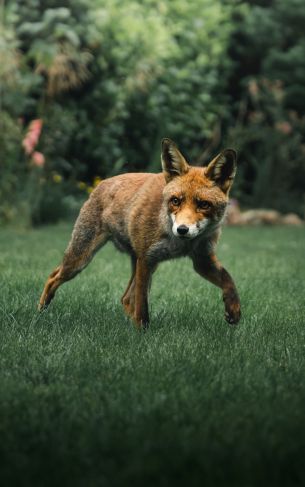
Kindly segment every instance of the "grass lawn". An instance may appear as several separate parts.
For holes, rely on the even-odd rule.
[[[245,485],[305,485],[305,230],[297,228],[224,228],[218,255],[235,280],[241,296],[243,317],[238,327],[230,327],[224,320],[220,291],[194,273],[190,261],[183,259],[162,264],[154,276],[150,302],[151,326],[147,333],[137,332],[123,314],[120,299],[129,278],[129,259],[110,245],[101,250],[87,269],[72,281],[61,287],[48,310],[39,315],[35,308],[47,275],[59,262],[70,235],[71,226],[63,225],[22,233],[10,230],[0,230],[0,313],[1,319],[0,390],[0,485],[5,486],[94,486]]]

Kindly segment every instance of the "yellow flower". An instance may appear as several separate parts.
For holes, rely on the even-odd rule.
[[[88,186],[87,188],[87,192],[90,194],[94,189],[94,187],[92,186]]]
[[[60,174],[56,173],[54,173],[53,176],[53,181],[56,183],[60,183],[62,180],[62,176]]]
[[[85,182],[81,181],[77,183],[78,188],[81,190],[86,190],[87,186]]]
[[[96,176],[94,179],[93,184],[94,189],[102,180],[99,176]]]

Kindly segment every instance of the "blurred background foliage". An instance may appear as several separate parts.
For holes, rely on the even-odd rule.
[[[244,207],[272,207],[284,212],[294,210],[304,217],[305,199],[305,13],[304,0],[251,0],[243,2],[220,0],[56,0],[7,0],[3,6],[0,41],[1,116],[0,145],[1,160],[0,197],[0,223],[11,222],[29,225],[55,221],[73,212],[101,178],[129,171],[160,171],[160,139],[165,136],[175,140],[192,163],[204,165],[224,146],[233,146],[239,151],[239,173],[233,194]]]

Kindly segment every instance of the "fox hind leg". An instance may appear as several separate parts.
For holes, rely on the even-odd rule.
[[[131,265],[132,273],[126,289],[121,299],[121,303],[122,303],[126,314],[132,317],[133,317],[134,309],[134,289],[135,285],[136,263],[136,258],[133,256],[131,256]]]
[[[56,290],[57,288],[60,284],[59,276],[61,271],[61,266],[57,266],[54,270],[50,275],[45,284],[45,286],[38,305],[39,310],[41,310],[47,307],[50,302],[53,298]]]
[[[97,250],[106,243],[108,237],[100,235],[98,239],[95,239],[82,255],[76,256],[69,246],[66,252],[62,264],[53,271],[48,278],[39,302],[39,309],[41,310],[49,305],[49,304],[54,297],[56,291],[60,285],[74,278],[79,273],[89,264]]]
[[[107,232],[97,225],[98,219],[92,219],[96,216],[92,211],[89,218],[85,204],[77,220],[73,231],[71,240],[66,251],[61,265],[55,268],[47,280],[39,302],[39,311],[48,306],[54,296],[56,291],[60,285],[72,279],[86,267],[92,259],[96,252],[107,242],[108,238]]]
[[[132,257],[132,274],[126,290],[121,300],[126,314],[132,318],[138,328],[146,328],[149,322],[148,301],[148,295],[150,288],[152,275],[157,266],[155,265],[149,265],[142,259],[136,259],[136,257]]]

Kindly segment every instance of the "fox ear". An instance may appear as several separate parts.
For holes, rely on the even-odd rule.
[[[225,193],[228,192],[232,185],[236,172],[236,168],[237,166],[236,161],[237,155],[235,150],[231,149],[225,149],[217,156],[210,162],[206,169],[205,174],[208,178],[216,183]]]
[[[189,166],[185,159],[178,149],[175,143],[167,138],[162,139],[162,149],[161,158],[162,166],[166,181],[168,182],[176,176],[180,176],[187,173],[189,169]]]

